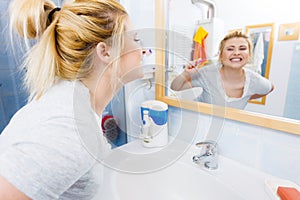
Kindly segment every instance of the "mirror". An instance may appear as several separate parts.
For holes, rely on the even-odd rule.
[[[295,99],[295,91],[299,91],[296,77],[292,79],[295,64],[299,63],[300,56],[298,56],[300,47],[298,23],[293,23],[300,20],[300,15],[296,9],[287,2],[283,5],[269,0],[259,2],[255,2],[248,0],[244,0],[243,5],[243,9],[238,10],[229,5],[235,5],[235,0],[224,1],[216,0],[214,5],[217,9],[213,12],[207,12],[203,15],[198,7],[208,10],[212,8],[208,5],[198,6],[193,5],[190,0],[176,0],[168,1],[156,0],[156,17],[155,22],[158,29],[165,30],[164,34],[159,33],[156,37],[156,42],[157,46],[164,46],[163,51],[156,51],[156,99],[163,101],[170,105],[211,115],[221,115],[225,118],[255,125],[282,131],[296,134],[300,134],[300,118],[291,116],[298,108],[300,114],[300,106],[296,103],[286,106],[286,103]],[[171,26],[177,33],[180,29],[184,33],[188,33],[190,25],[195,29],[195,25],[200,22],[205,23],[205,17],[209,18],[212,13],[220,19],[220,24],[224,26],[224,31],[217,31],[222,38],[228,32],[232,30],[241,30],[250,34],[258,30],[261,31],[260,25],[268,25],[263,27],[262,30],[268,30],[269,24],[273,28],[274,34],[273,38],[274,42],[272,49],[271,54],[268,50],[269,61],[269,70],[266,62],[265,73],[266,77],[270,79],[275,86],[275,90],[268,96],[264,103],[253,103],[249,102],[245,110],[242,110],[226,107],[224,112],[214,112],[216,107],[209,104],[194,101],[192,98],[185,98],[174,94],[169,88],[169,80],[170,72],[182,70],[182,65],[172,65],[168,48],[169,42],[173,38],[169,36]],[[173,25],[171,20],[173,16],[178,17],[176,23],[181,22],[182,24]],[[287,40],[278,40],[281,38],[278,30],[282,26],[283,30],[281,34]],[[183,56],[176,56],[181,58],[180,63],[189,61]],[[283,10],[283,6],[286,6],[287,13],[278,15]],[[200,19],[190,19],[194,12]],[[212,50],[210,59],[214,62],[214,53]],[[250,8],[257,8],[254,15]],[[290,116],[284,109],[290,110]],[[290,28],[290,22],[295,25]],[[187,37],[191,42],[193,37]],[[270,4],[272,4],[272,9],[270,9]],[[294,95],[290,97],[289,94]]]
[[[254,47],[253,52],[253,56],[254,54],[252,61],[245,67],[247,67],[267,78],[269,78],[270,66],[270,65],[272,58],[273,43],[274,37],[274,23],[271,23],[267,24],[262,24],[256,25],[246,26],[246,33],[249,37],[252,42]],[[258,99],[253,99],[248,102],[252,103],[265,105],[267,96],[264,96]]]

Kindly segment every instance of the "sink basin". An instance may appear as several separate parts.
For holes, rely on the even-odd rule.
[[[119,166],[134,166],[137,172],[128,170],[119,170],[113,167],[106,167],[104,173],[104,181],[101,190],[95,199],[116,200],[197,200],[201,199],[206,200],[266,200],[270,199],[264,185],[266,179],[272,178],[272,176],[250,167],[241,164],[228,158],[224,157],[220,155],[218,163],[219,168],[215,170],[207,170],[204,166],[193,163],[192,157],[200,151],[193,144],[177,159],[170,163],[154,170],[145,170],[143,173],[138,167],[138,165],[142,166],[144,169],[152,163],[160,163],[165,157],[158,156],[163,149],[155,148],[148,149],[143,147],[139,141],[136,141],[121,147],[122,152],[128,152],[133,155],[138,155],[142,157],[131,156],[125,157],[118,153]],[[174,153],[174,149],[171,151],[166,151],[166,154]],[[142,160],[140,159],[150,155],[147,159]],[[155,156],[153,156],[153,151],[157,151]],[[145,162],[150,160],[150,163]]]
[[[202,170],[201,170],[182,162],[177,162],[172,165],[157,172],[145,174],[134,174],[118,173],[114,178],[116,195],[121,199],[127,200],[194,200],[205,199],[214,200],[227,199],[238,200],[243,198],[230,188],[209,174]]]

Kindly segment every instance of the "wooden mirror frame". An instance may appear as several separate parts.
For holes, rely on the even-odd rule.
[[[270,68],[272,57],[273,44],[274,36],[274,23],[268,23],[270,24],[266,24],[250,25],[246,26],[246,36],[247,34],[250,39],[252,31],[258,31],[258,33],[264,33],[262,32],[266,30],[270,30],[269,33],[269,39],[268,37],[269,42],[268,47],[267,56],[265,56],[264,60],[266,61],[265,64],[265,69],[264,67],[265,74],[263,74],[261,75],[268,79],[269,77]],[[263,96],[263,97],[259,99],[255,99],[249,100],[250,103],[259,104],[265,105],[266,101],[266,96]]]
[[[155,90],[156,100],[162,101],[166,103],[170,106],[178,107],[189,110],[209,115],[213,115],[226,118],[227,119],[233,120],[250,124],[263,127],[285,132],[300,135],[300,121],[281,117],[273,116],[265,114],[231,108],[226,107],[226,108],[204,103],[187,100],[178,99],[171,97],[165,95],[165,69],[164,67],[166,62],[165,48],[157,48],[155,52],[156,57],[155,86]],[[166,25],[165,21],[166,19],[165,4],[165,0],[155,0],[155,25],[156,29],[161,30],[166,30]],[[165,47],[166,41],[165,35],[161,31],[157,31],[156,38],[156,47]],[[215,112],[217,108],[222,109],[222,112]]]

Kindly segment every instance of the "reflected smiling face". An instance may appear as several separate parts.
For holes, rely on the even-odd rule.
[[[249,46],[247,40],[241,37],[236,37],[229,39],[226,41],[223,49],[220,56],[221,57],[221,61],[224,67],[228,67],[238,69],[236,68],[241,68],[247,64],[249,60],[250,56],[249,55]]]

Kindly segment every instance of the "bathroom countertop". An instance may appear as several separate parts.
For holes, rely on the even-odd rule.
[[[153,200],[151,199],[163,200],[167,199],[172,200],[186,199],[193,200],[198,200],[202,194],[202,199],[217,200],[223,199],[244,200],[279,200],[275,188],[269,189],[267,182],[280,179],[257,169],[241,164],[241,163],[221,155],[218,156],[218,168],[214,170],[210,170],[205,168],[203,163],[197,164],[193,162],[193,156],[199,153],[199,148],[192,144],[177,140],[170,138],[168,146],[157,148],[147,148],[143,146],[142,140],[135,140],[113,150],[114,154],[110,159],[106,160],[108,165],[104,172],[104,184],[101,191],[94,199],[127,200]]]
[[[278,179],[278,178],[254,168],[244,165],[236,161],[226,157],[219,155],[218,161],[219,166],[217,170],[209,170],[192,162],[192,157],[198,153],[199,153],[199,148],[197,148],[193,145],[189,145],[189,149],[187,150],[185,154],[180,157],[179,161],[185,162],[190,164],[197,168],[204,170],[219,180],[226,183],[226,185],[230,187],[239,194],[245,199],[254,200],[252,199],[259,200],[275,199],[274,196],[277,197],[277,194],[270,194],[270,191],[265,183],[270,180]],[[129,153],[140,154],[149,154],[158,152],[164,149],[163,147],[157,148],[145,148],[142,144],[142,140],[135,140],[121,147],[121,149]],[[172,138],[169,140],[172,141]]]

